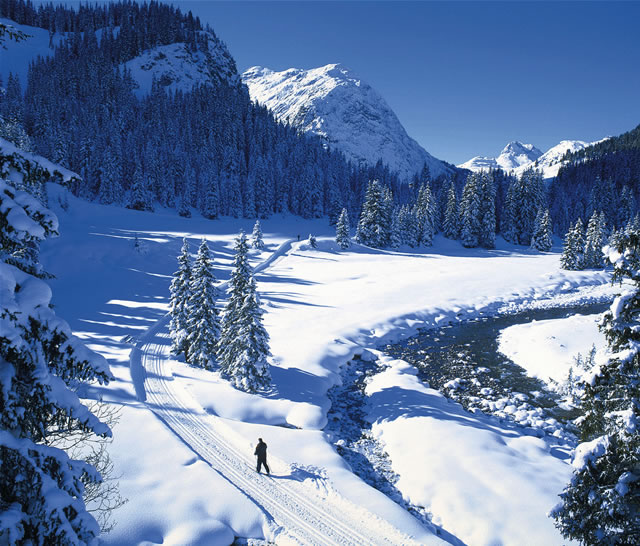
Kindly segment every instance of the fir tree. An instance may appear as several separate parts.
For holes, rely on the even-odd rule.
[[[450,239],[457,239],[460,235],[460,216],[454,183],[452,180],[447,196],[447,202],[444,221],[444,236]]]
[[[584,414],[579,423],[582,443],[577,447],[573,462],[575,470],[571,481],[561,495],[562,502],[550,513],[564,537],[590,545],[632,545],[640,543],[640,331],[638,320],[640,309],[640,231],[622,234],[615,248],[607,248],[609,260],[614,264],[614,282],[633,282],[633,291],[617,298],[604,318],[601,328],[607,338],[610,354],[608,361],[593,370],[588,380],[583,383],[584,390],[581,399]]]
[[[582,220],[579,218],[574,225],[569,230],[565,237],[560,263],[562,268],[568,270],[579,270],[583,268],[584,234]]]
[[[420,186],[417,199],[413,209],[413,213],[417,221],[417,243],[426,246],[431,246],[433,243],[433,238],[435,234],[435,206],[430,186],[428,182]]]
[[[315,236],[311,234],[310,234],[308,238],[308,241],[311,248],[317,248],[317,240]]]
[[[187,337],[187,322],[189,314],[189,303],[191,296],[192,271],[190,262],[188,241],[184,237],[181,253],[178,258],[178,270],[174,273],[170,288],[170,301],[169,308],[171,317],[169,328],[172,341],[172,352],[177,355],[182,354],[186,356],[188,352]]]
[[[538,213],[535,224],[533,234],[531,241],[531,248],[543,252],[549,252],[553,245],[551,220],[548,208],[544,210],[541,209]]]
[[[604,217],[595,211],[588,222],[585,239],[583,267],[588,268],[602,268],[604,265],[604,258],[602,250],[606,240]]]
[[[461,233],[461,239],[464,246],[469,248],[479,246],[480,242],[481,218],[481,207],[478,184],[478,177],[475,173],[468,176],[463,192],[461,203],[461,216],[462,220]]]
[[[263,239],[263,235],[260,223],[257,219],[254,225],[252,233],[252,247],[263,251],[265,247]]]
[[[270,375],[267,360],[270,355],[267,333],[262,322],[262,312],[252,270],[247,261],[248,249],[246,235],[242,232],[236,240],[234,269],[229,282],[229,299],[224,313],[219,355],[222,375],[230,381],[236,388],[250,392],[254,392],[265,388],[270,384]]]
[[[65,437],[78,431],[105,437],[112,435],[109,428],[84,406],[72,388],[82,381],[108,382],[112,378],[106,360],[83,346],[63,320],[56,316],[50,303],[51,293],[45,282],[29,272],[40,269],[39,264],[8,260],[24,246],[57,234],[57,218],[31,196],[0,181],[0,282],[3,295],[0,316],[2,335],[0,339],[0,409],[0,544],[48,544],[71,545],[95,542],[101,529],[84,504],[85,485],[100,483],[101,478],[95,468],[83,461],[71,459],[63,450],[50,446],[53,437]]]
[[[186,341],[188,361],[194,365],[209,370],[213,370],[217,349],[217,344],[220,337],[220,325],[219,314],[216,304],[218,293],[215,283],[215,276],[213,272],[211,254],[205,239],[203,239],[200,245],[193,269],[192,279],[190,285],[191,294],[188,303],[188,312],[186,328],[188,333]]]
[[[378,248],[383,248],[389,245],[391,232],[393,206],[392,197],[390,191],[386,188],[377,180],[373,180],[369,185],[366,192],[361,214],[356,233],[356,239],[358,243]]]
[[[337,223],[336,226],[336,241],[341,249],[348,249],[351,245],[350,236],[350,232],[349,217],[346,208],[343,208]]]

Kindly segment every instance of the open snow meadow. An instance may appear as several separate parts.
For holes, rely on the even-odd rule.
[[[531,430],[480,412],[470,412],[419,380],[415,368],[380,351],[384,344],[414,335],[420,329],[485,316],[512,308],[612,297],[615,290],[606,271],[560,271],[558,252],[537,253],[499,241],[495,250],[465,249],[457,242],[438,237],[428,252],[405,248],[393,252],[356,245],[344,251],[335,244],[335,230],[324,220],[304,220],[291,216],[276,216],[262,222],[266,250],[251,254],[271,343],[273,388],[263,396],[236,391],[216,373],[194,368],[170,356],[167,320],[169,285],[184,236],[194,254],[202,237],[209,242],[219,283],[229,280],[233,241],[241,229],[251,232],[252,220],[181,218],[173,211],[147,213],[84,202],[68,195],[68,211],[59,207],[61,187],[49,184],[49,200],[60,221],[60,237],[42,244],[42,263],[55,277],[51,282],[56,310],[88,346],[108,358],[116,379],[105,387],[88,386],[82,396],[107,402],[121,411],[110,449],[125,504],[114,512],[115,529],[103,537],[106,544],[231,544],[237,537],[277,542],[511,545],[566,544],[547,515],[571,476],[570,445],[556,435],[532,434]],[[376,360],[378,369],[365,384],[366,418],[398,481],[394,484],[406,502],[423,508],[431,521],[420,520],[353,473],[335,446],[340,441],[326,432],[329,389],[341,383],[341,372],[354,357],[366,362]],[[500,347],[533,375],[562,376],[575,351],[587,354],[598,333],[592,318],[555,329],[555,337],[538,326],[504,332]],[[255,474],[253,450],[259,436],[268,443],[272,476]],[[315,250],[307,241],[310,232],[319,240]],[[544,355],[543,367],[535,363],[537,355]],[[575,337],[577,329],[590,335]]]

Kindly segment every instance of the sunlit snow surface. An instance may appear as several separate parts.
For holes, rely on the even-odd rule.
[[[394,252],[358,247],[341,252],[333,242],[333,229],[323,220],[307,221],[290,217],[275,217],[262,223],[267,250],[251,258],[257,264],[287,239],[294,238],[293,248],[257,276],[274,358],[274,391],[263,397],[243,394],[230,388],[216,373],[206,373],[179,362],[170,363],[175,384],[191,396],[195,405],[220,416],[249,451],[259,435],[268,442],[271,462],[286,475],[294,476],[292,464],[319,468],[334,489],[358,506],[366,508],[424,543],[436,538],[409,515],[351,473],[322,432],[328,405],[326,390],[339,381],[339,369],[355,352],[415,333],[417,328],[488,313],[509,301],[526,302],[571,292],[575,287],[608,283],[608,274],[593,271],[567,272],[559,270],[559,254],[538,254],[502,243],[493,251],[463,249],[458,243],[436,237],[436,245],[426,252],[404,249]],[[254,221],[227,219],[215,221],[179,218],[173,211],[140,212],[82,202],[70,196],[68,213],[58,207],[60,187],[50,186],[50,203],[59,216],[61,236],[42,246],[43,263],[57,277],[51,281],[57,313],[94,349],[109,357],[116,380],[107,388],[86,388],[85,397],[100,397],[123,408],[111,450],[123,493],[130,501],[116,512],[117,528],[104,538],[107,544],[163,543],[226,544],[236,536],[262,538],[269,532],[261,509],[180,441],[136,394],[141,378],[129,366],[128,336],[139,336],[167,310],[169,284],[184,235],[188,237],[194,252],[201,237],[207,237],[215,257],[218,279],[228,280],[233,238],[241,228],[250,231]],[[370,414],[374,431],[389,453],[401,492],[415,504],[424,505],[446,532],[467,544],[560,544],[564,543],[546,515],[571,474],[565,449],[555,449],[553,439],[537,439],[492,418],[468,413],[420,383],[406,363],[395,361],[366,390],[375,408]],[[305,240],[310,232],[318,236],[319,248],[311,249]]]

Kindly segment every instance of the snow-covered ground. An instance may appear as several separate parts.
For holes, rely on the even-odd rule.
[[[145,213],[86,203],[70,197],[68,213],[57,207],[59,189],[53,186],[50,200],[60,219],[61,237],[43,245],[43,264],[57,278],[51,281],[57,311],[86,342],[109,359],[116,379],[108,388],[87,388],[86,397],[100,397],[123,408],[111,452],[127,503],[114,513],[118,527],[104,538],[108,544],[226,544],[236,536],[259,538],[277,536],[278,519],[256,498],[240,491],[229,476],[209,458],[206,438],[199,447],[182,441],[167,424],[172,410],[163,414],[145,390],[153,379],[159,379],[191,409],[184,414],[191,420],[214,418],[235,450],[250,460],[257,437],[265,438],[276,476],[269,488],[306,487],[333,513],[342,510],[346,522],[366,510],[381,539],[387,528],[376,516],[422,543],[437,541],[432,531],[352,474],[322,431],[328,407],[327,389],[340,381],[339,369],[353,354],[414,333],[417,328],[489,313],[512,301],[526,303],[570,293],[575,287],[608,283],[606,272],[560,272],[558,254],[539,254],[504,244],[494,251],[464,249],[456,242],[439,239],[429,252],[375,250],[358,246],[341,252],[332,240],[334,230],[323,220],[275,217],[262,223],[267,249],[251,258],[257,265],[289,238],[295,242],[257,276],[274,358],[272,392],[264,396],[247,395],[231,389],[214,373],[207,373],[166,358],[161,323],[155,338],[138,347],[129,361],[132,338],[139,338],[167,312],[168,287],[183,237],[187,235],[194,251],[201,237],[206,237],[214,254],[220,280],[228,279],[233,239],[241,228],[251,231],[252,220],[181,218],[171,212]],[[551,439],[528,436],[522,430],[482,415],[465,413],[460,407],[418,382],[412,370],[400,361],[388,361],[388,369],[376,376],[366,392],[373,403],[372,428],[391,458],[400,491],[414,504],[425,505],[450,541],[471,544],[563,544],[546,515],[570,475],[566,452]],[[156,377],[142,366],[147,359],[158,361],[164,375]],[[319,248],[311,249],[304,240],[310,232],[318,236]]]
[[[532,375],[544,381],[552,380],[559,383],[566,379],[570,368],[575,366],[575,358],[579,354],[586,358],[594,344],[597,351],[602,351],[606,346],[606,340],[597,327],[603,315],[575,315],[567,318],[536,321],[531,323],[511,326],[501,332],[499,340],[499,350]]]

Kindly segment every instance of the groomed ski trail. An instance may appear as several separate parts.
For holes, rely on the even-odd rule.
[[[295,543],[307,545],[361,545],[376,544],[411,545],[419,543],[386,521],[346,499],[333,488],[326,478],[302,468],[300,479],[293,475],[282,475],[278,472],[279,477],[266,477],[255,472],[255,461],[250,457],[251,451],[245,440],[232,430],[222,419],[206,413],[189,394],[174,381],[170,363],[170,346],[167,328],[169,320],[168,314],[151,327],[137,342],[131,354],[131,371],[141,375],[136,382],[138,395],[159,418],[197,455],[260,507],[266,519],[271,535],[266,538],[279,544]],[[287,254],[293,247],[293,239],[285,242],[266,260],[254,268],[255,272],[262,271]],[[271,457],[272,471],[289,468],[286,464]],[[444,543],[435,534],[432,543]],[[225,282],[219,286],[220,290],[227,290]]]

